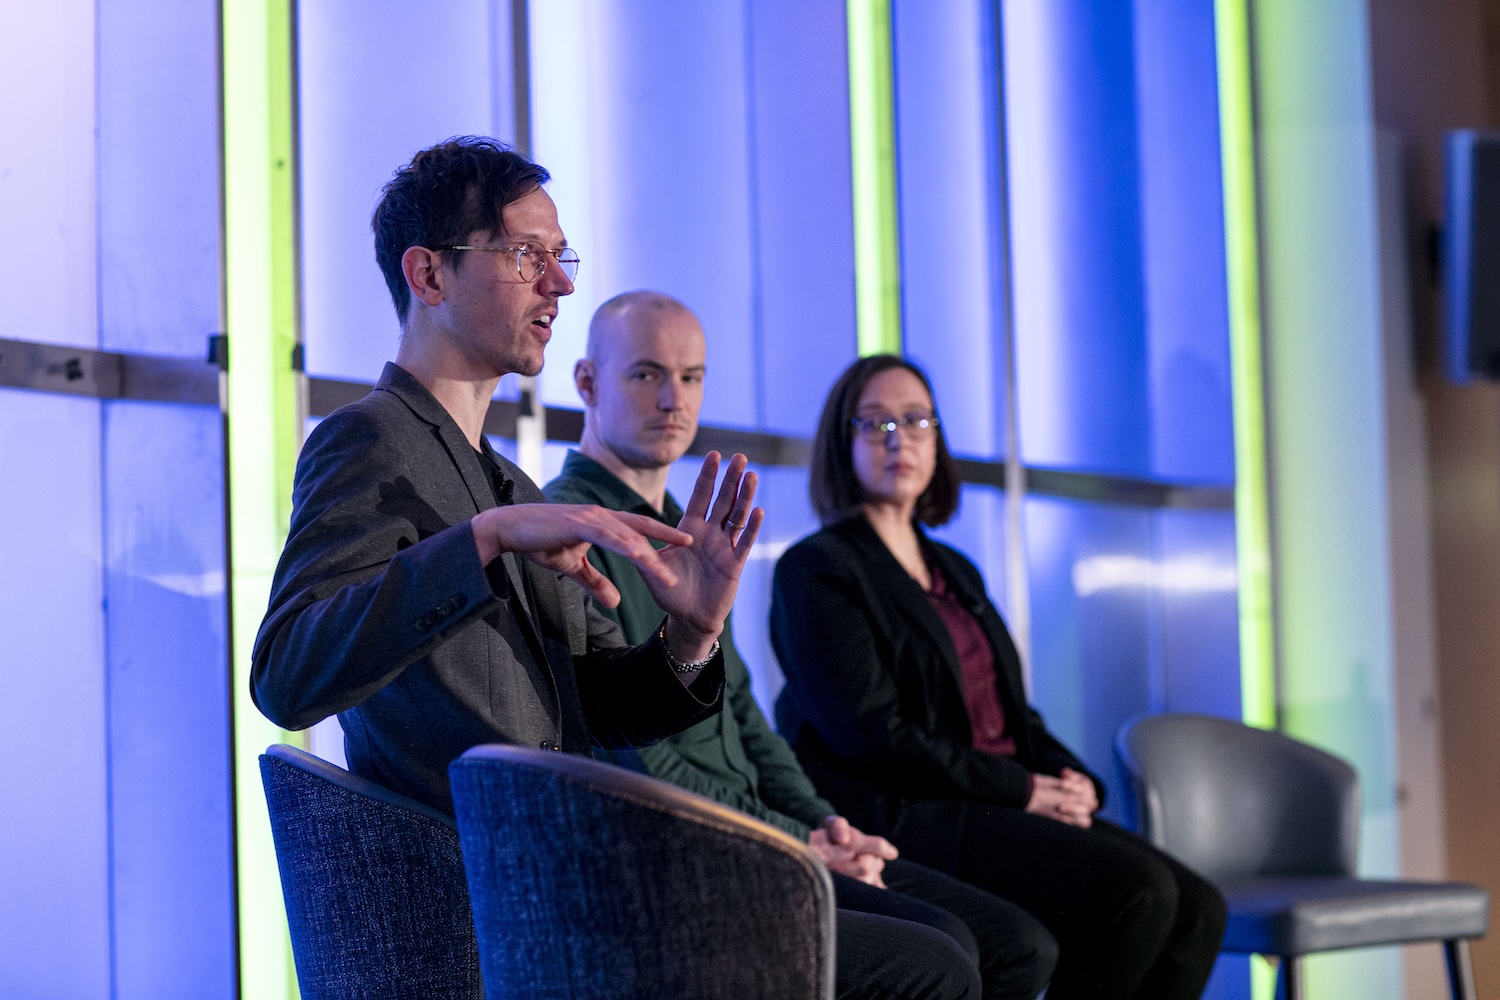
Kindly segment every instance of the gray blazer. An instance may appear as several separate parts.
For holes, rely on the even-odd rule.
[[[352,771],[451,814],[447,764],[475,744],[501,742],[588,754],[591,746],[618,747],[648,744],[718,712],[723,692],[723,656],[716,657],[689,690],[679,682],[657,640],[626,648],[617,629],[572,580],[509,553],[482,567],[468,521],[497,502],[482,462],[444,407],[405,370],[388,363],[373,392],[325,418],[309,437],[297,463],[289,537],[274,577],[269,607],[254,646],[250,693],[263,713],[284,728],[301,729],[338,712]],[[546,502],[542,492],[514,465],[495,455],[515,503]]]

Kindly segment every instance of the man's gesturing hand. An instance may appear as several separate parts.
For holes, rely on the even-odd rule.
[[[732,455],[716,497],[714,490],[720,459],[718,452],[707,453],[678,529],[691,538],[691,544],[671,546],[659,552],[660,559],[676,580],[642,574],[655,602],[668,613],[667,640],[672,653],[681,661],[706,657],[734,602],[738,580],[765,514],[760,508],[751,508],[756,488],[756,473],[745,471],[748,461],[743,454]]]
[[[505,551],[519,552],[540,565],[572,577],[606,606],[615,607],[621,598],[615,586],[586,560],[589,545],[597,545],[628,557],[652,586],[670,587],[678,583],[677,575],[665,564],[649,541],[654,538],[678,546],[691,546],[694,541],[690,534],[666,526],[649,517],[587,505],[521,504],[495,507],[479,514],[471,522],[482,565],[487,565]]]

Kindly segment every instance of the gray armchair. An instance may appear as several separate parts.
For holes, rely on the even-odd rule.
[[[765,824],[664,782],[575,755],[506,746],[475,747],[449,767],[484,977],[489,998],[526,997],[535,1000],[651,1000],[692,997],[696,1000],[822,1000],[833,997],[833,894],[828,872],[806,845]]]
[[[1213,881],[1223,891],[1230,909],[1224,951],[1280,956],[1284,991],[1289,1000],[1302,1000],[1300,958],[1306,954],[1345,948],[1438,941],[1445,943],[1452,994],[1458,1000],[1475,998],[1467,944],[1487,931],[1488,893],[1468,884],[1365,880],[1356,876],[1359,827],[1357,776],[1345,761],[1287,737],[1222,719],[1185,714],[1132,718],[1121,729],[1116,742],[1117,757],[1132,779],[1137,826],[1141,835]]]
[[[291,746],[275,745],[260,758],[302,1000],[350,1000],[384,998],[434,1000],[481,1000],[484,995],[457,830],[449,817]]]

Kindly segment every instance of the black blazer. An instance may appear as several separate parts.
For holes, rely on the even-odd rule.
[[[823,529],[786,550],[775,569],[771,615],[772,642],[788,682],[778,702],[778,722],[820,790],[864,830],[888,833],[898,828],[916,803],[988,804],[1023,809],[1029,796],[1030,772],[1057,775],[1064,766],[1089,774],[1078,758],[1048,732],[1039,714],[1026,704],[1018,653],[1001,617],[987,597],[979,570],[957,550],[922,537],[925,554],[980,622],[994,651],[997,690],[1017,752],[1015,759],[974,750],[957,654],[950,635],[917,582],[906,572],[865,519],[857,516]],[[1105,788],[1094,778],[1102,802]]]
[[[475,744],[502,742],[588,754],[592,745],[622,747],[656,741],[719,711],[723,682],[722,657],[709,664],[689,691],[678,680],[657,640],[631,648],[574,581],[510,553],[482,567],[468,520],[496,504],[495,492],[478,456],[445,408],[410,374],[388,363],[374,392],[326,417],[311,433],[298,459],[289,536],[272,584],[269,607],[252,652],[251,694],[263,713],[284,728],[299,729],[339,712],[352,771],[451,814],[447,765]],[[514,465],[495,456],[515,503],[545,503],[543,493]]]

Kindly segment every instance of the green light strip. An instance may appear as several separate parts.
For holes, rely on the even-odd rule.
[[[297,378],[290,365],[297,336],[293,109],[292,12],[290,0],[222,0],[225,300],[230,356],[227,393],[234,748],[240,996],[249,1000],[288,1000],[298,995],[278,874],[257,759],[269,744],[288,741],[289,736],[262,716],[249,698],[249,670],[253,639],[267,604],[271,578],[284,541],[290,510],[291,481],[300,434]]]
[[[1270,729],[1276,726],[1276,689],[1262,339],[1254,130],[1247,0],[1215,0],[1215,19],[1231,358],[1236,477],[1236,517],[1242,716],[1246,724]],[[1271,1000],[1275,994],[1278,969],[1261,956],[1250,957],[1250,990],[1254,1000]]]
[[[1255,151],[1247,0],[1216,0],[1217,55],[1231,352],[1236,478],[1236,527],[1239,573],[1239,623],[1241,666],[1242,715],[1247,724],[1271,729],[1277,724],[1270,536],[1257,223]]]
[[[861,356],[879,353],[900,353],[902,347],[900,265],[897,208],[896,165],[890,0],[847,0],[851,152],[858,351]]]

